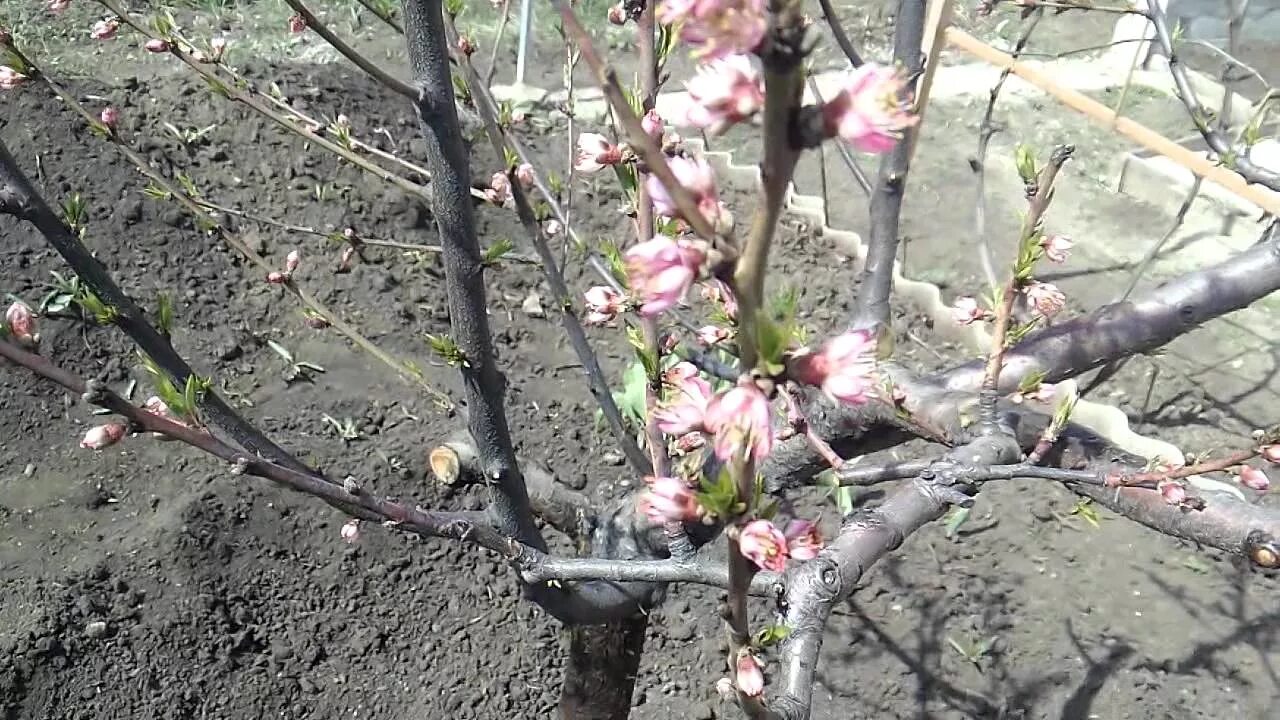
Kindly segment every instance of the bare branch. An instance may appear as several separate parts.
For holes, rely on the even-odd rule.
[[[392,76],[355,50],[335,34],[321,21],[299,0],[284,0],[304,20],[307,26],[313,30],[338,52],[375,80],[391,90],[412,101],[416,99],[417,93],[413,87]]]
[[[848,36],[843,29],[842,24],[832,5],[830,0],[819,0],[819,5],[837,44],[854,68],[861,66],[864,62],[860,55],[854,47]]]

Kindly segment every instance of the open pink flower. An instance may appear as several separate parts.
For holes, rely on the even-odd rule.
[[[29,346],[37,343],[36,324],[35,316],[30,307],[20,301],[15,301],[7,309],[5,315],[5,322],[11,336],[21,344]]]
[[[625,300],[624,296],[609,286],[594,286],[585,292],[584,296],[587,312],[584,322],[588,325],[601,325],[612,322],[623,309]]]
[[[1270,482],[1268,477],[1265,472],[1258,468],[1246,465],[1242,467],[1239,473],[1239,479],[1240,483],[1253,490],[1263,492],[1269,489]]]
[[[986,318],[988,313],[973,297],[963,296],[956,299],[951,309],[954,320],[959,324],[964,325],[968,325]]]
[[[663,119],[655,109],[650,109],[641,117],[641,126],[645,133],[660,144],[664,135],[665,127]]]
[[[1039,245],[1043,250],[1045,255],[1051,262],[1058,263],[1065,262],[1074,243],[1068,236],[1062,235],[1048,235],[1041,238]]]
[[[495,205],[504,205],[511,196],[511,184],[505,172],[496,172],[491,176],[489,188],[485,191],[486,197],[489,201]]]
[[[764,678],[762,668],[756,657],[748,650],[742,650],[739,655],[735,666],[736,685],[741,692],[749,697],[758,697],[764,692]]]
[[[1066,299],[1064,294],[1052,283],[1032,282],[1024,290],[1028,300],[1037,313],[1047,318],[1052,316],[1064,308]]]
[[[641,494],[639,501],[639,509],[655,524],[692,521],[700,518],[703,511],[691,487],[683,479],[671,477],[650,477],[644,478],[649,490]]]
[[[901,137],[902,131],[916,123],[918,118],[911,113],[910,105],[900,100],[899,94],[905,83],[903,75],[894,67],[867,63],[852,71],[844,83],[843,89],[822,108],[827,136],[837,136],[861,151],[878,154],[888,152]]]
[[[696,75],[686,84],[690,102],[686,118],[689,125],[705,129],[712,135],[718,135],[732,125],[748,119],[763,107],[764,99],[763,88],[759,73],[748,56],[738,54],[729,56],[700,67]]]
[[[113,18],[98,21],[91,27],[90,38],[97,40],[108,40],[114,38],[119,28],[119,21]]]
[[[533,166],[529,163],[521,163],[516,170],[516,177],[522,188],[527,189],[533,187],[535,180],[535,174]]]
[[[760,45],[767,28],[765,0],[666,0],[658,6],[658,21],[667,25],[680,24],[680,38],[696,47],[693,54],[702,59],[723,57],[731,54],[752,52]]]
[[[591,174],[599,171],[606,167],[618,164],[622,159],[621,148],[609,141],[602,135],[595,133],[581,133],[578,139],[577,146],[578,150],[574,166],[577,171],[586,174]]]
[[[714,171],[710,165],[701,157],[694,158],[679,156],[668,159],[668,163],[677,183],[692,195],[700,213],[719,228],[732,223],[732,216],[720,202]],[[650,174],[646,180],[646,187],[658,214],[676,219],[680,214],[668,190],[656,174]]]
[[[5,90],[11,90],[16,88],[27,80],[27,76],[6,65],[0,65],[0,89]]]
[[[728,329],[714,325],[708,325],[699,329],[696,334],[699,341],[708,346],[713,346],[729,340],[732,336]]]
[[[666,236],[659,235],[629,249],[625,256],[631,289],[643,303],[639,311],[642,316],[651,317],[674,307],[682,301],[697,275],[706,257],[706,243],[690,240],[676,240]]]
[[[787,540],[789,555],[792,559],[803,561],[813,559],[824,546],[823,540],[817,524],[811,521],[797,519],[787,523],[784,534]]]
[[[731,389],[712,398],[703,421],[706,429],[715,435],[714,450],[717,457],[726,462],[733,458],[749,455],[758,462],[767,457],[774,447],[775,439],[769,402],[761,390],[747,378]]]
[[[697,374],[683,378],[676,388],[672,398],[655,411],[654,420],[659,430],[665,434],[672,436],[683,436],[692,432],[702,432],[705,428],[705,416],[713,394],[711,385]]]
[[[308,25],[305,17],[300,14],[294,14],[288,18],[288,28],[291,33],[301,33],[306,30]]]
[[[743,556],[750,560],[761,569],[779,572],[784,571],[788,550],[787,539],[781,531],[768,520],[758,519],[748,523],[740,529],[738,539],[739,549]]]
[[[875,356],[876,342],[871,332],[866,330],[849,331],[831,339],[817,352],[804,349],[793,354],[788,364],[788,371],[791,377],[798,382],[821,387],[824,393],[834,401],[849,404],[863,404],[875,394]]]
[[[1158,483],[1157,487],[1165,502],[1171,505],[1181,505],[1187,501],[1188,497],[1185,486],[1181,483],[1175,480],[1166,480]]]
[[[97,450],[113,445],[121,440],[127,432],[127,426],[121,423],[110,423],[103,425],[96,426],[87,431],[80,443],[81,448]]]

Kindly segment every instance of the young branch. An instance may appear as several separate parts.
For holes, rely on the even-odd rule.
[[[878,179],[872,196],[870,212],[870,228],[865,266],[861,276],[852,325],[857,328],[885,327],[889,320],[894,266],[899,244],[899,225],[912,148],[911,135],[919,129],[911,129],[881,161]],[[921,70],[921,51],[926,9],[926,0],[902,0],[895,22],[894,58],[913,79]],[[913,83],[904,84],[903,93],[910,93]]]
[[[416,100],[417,94],[414,88],[387,73],[367,58],[357,52],[334,33],[321,21],[299,0],[284,0],[304,21],[307,26],[323,38],[328,44],[372,78],[384,86],[411,101]]]
[[[404,31],[401,25],[392,17],[390,13],[385,12],[369,0],[356,0],[360,5],[373,14],[390,27],[398,34],[403,35]]]
[[[862,58],[853,45],[843,28],[840,20],[830,0],[819,0],[819,5],[837,44],[854,68],[861,66],[864,62]]]

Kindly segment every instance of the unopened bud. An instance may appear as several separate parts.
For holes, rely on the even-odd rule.
[[[523,163],[516,168],[516,176],[522,188],[527,189],[531,188],[534,184],[535,180],[535,173],[532,165],[528,163]]]
[[[625,24],[627,19],[627,14],[623,5],[620,3],[610,7],[607,13],[608,21],[614,25],[621,26]]]
[[[340,531],[340,535],[343,540],[349,543],[356,543],[360,538],[359,519],[352,519],[343,525]]]
[[[287,282],[289,278],[286,274],[278,271],[272,271],[267,274],[266,279],[267,282],[273,284],[283,284]]]
[[[350,269],[351,263],[357,255],[355,247],[349,246],[343,249],[343,251],[341,255],[338,270],[344,272]]]
[[[108,128],[114,130],[119,120],[120,115],[118,110],[113,107],[108,107],[103,109],[100,113],[99,119],[102,124]]]
[[[87,431],[80,443],[80,447],[87,449],[98,450],[113,445],[121,440],[127,431],[127,427],[121,423],[112,423],[95,427]]]
[[[298,267],[300,263],[300,253],[297,249],[293,250],[287,255],[285,263],[285,275],[292,275]]]
[[[1239,473],[1239,481],[1245,486],[1253,490],[1260,492],[1268,491],[1270,483],[1266,473],[1256,467],[1248,466],[1244,466]]]
[[[228,42],[225,37],[215,37],[210,40],[210,47],[212,54],[211,59],[216,62],[220,60],[225,52]]]
[[[474,44],[468,36],[462,36],[458,38],[457,48],[460,53],[465,56],[470,56],[475,52],[476,48]]]
[[[150,39],[144,45],[144,47],[148,52],[157,54],[168,52],[170,48],[167,41],[160,39]]]
[[[29,306],[20,301],[14,301],[5,312],[5,323],[11,336],[21,344],[30,346],[38,342],[39,337],[36,333],[36,324],[34,314]]]
[[[300,33],[306,30],[307,26],[306,19],[300,14],[293,14],[288,21],[288,27],[290,32],[295,33]]]
[[[1260,449],[1260,454],[1262,458],[1272,463],[1280,464],[1280,444],[1271,444]]]

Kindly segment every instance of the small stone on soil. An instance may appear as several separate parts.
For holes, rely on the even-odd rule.
[[[624,463],[625,459],[621,452],[614,450],[609,450],[602,454],[601,459],[604,464],[611,466],[619,466]]]
[[[107,623],[103,621],[95,621],[89,623],[85,626],[84,633],[89,638],[97,639],[107,636],[109,628]]]
[[[535,318],[543,318],[546,314],[541,302],[541,296],[537,293],[530,293],[522,303],[521,308],[525,315]]]

